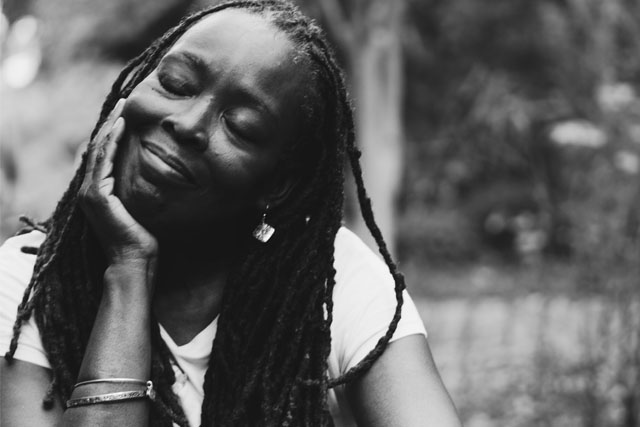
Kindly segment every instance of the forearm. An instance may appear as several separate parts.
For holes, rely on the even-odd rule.
[[[133,267],[121,265],[109,267],[105,274],[103,295],[81,367],[77,381],[110,378],[130,378],[148,381],[150,377],[151,350],[150,333],[150,305],[153,276],[150,265],[138,265]],[[148,409],[149,403],[147,399],[138,399],[104,404],[95,404],[66,409],[61,425],[65,426],[146,426],[148,422]],[[97,383],[77,387],[72,394],[72,399],[109,393],[136,390],[141,390],[143,386],[132,384]]]

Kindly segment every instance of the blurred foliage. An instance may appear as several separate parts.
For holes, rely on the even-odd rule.
[[[406,218],[416,218],[416,212],[425,212],[423,224],[410,227],[401,241],[421,227],[430,228],[429,210],[443,211],[460,210],[463,215],[450,215],[448,228],[469,232],[468,241],[479,240],[510,258],[522,259],[543,254],[589,259],[600,257],[633,260],[628,244],[635,243],[638,231],[638,170],[640,107],[636,93],[640,64],[637,53],[640,42],[640,4],[633,1],[566,0],[562,1],[493,0],[489,3],[470,0],[412,0],[409,4],[411,24],[407,35],[408,89],[406,120],[408,132],[406,190],[400,204]],[[436,246],[430,254],[437,260],[441,250]],[[450,232],[452,246],[462,239]],[[467,258],[467,248],[462,248],[461,258]]]
[[[156,38],[160,36],[170,27],[176,24],[180,17],[186,13],[193,1],[173,0],[140,1],[130,0],[112,0],[103,2],[92,0],[58,0],[54,2],[43,0],[31,0],[33,4],[33,13],[42,18],[42,27],[44,45],[50,65],[63,67],[71,61],[84,58],[107,59],[125,61],[138,54]]]

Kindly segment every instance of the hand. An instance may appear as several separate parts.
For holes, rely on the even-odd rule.
[[[141,260],[143,268],[148,268],[148,261],[156,259],[158,247],[156,239],[130,215],[120,200],[114,193],[113,162],[118,144],[124,134],[125,122],[121,114],[125,103],[125,99],[120,99],[88,147],[87,152],[87,166],[83,182],[79,192],[80,205],[99,240],[104,250],[110,265],[118,265],[135,263]]]

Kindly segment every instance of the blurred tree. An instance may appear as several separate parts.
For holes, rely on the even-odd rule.
[[[392,252],[395,252],[397,220],[396,213],[398,192],[403,170],[404,125],[403,121],[404,83],[404,69],[402,28],[405,23],[405,0],[322,0],[314,2],[300,2],[313,14],[318,17],[337,44],[346,67],[355,105],[355,115],[358,143],[363,151],[362,162],[365,182],[372,200],[376,220]],[[371,245],[375,247],[366,226],[354,206],[356,197],[350,195],[348,208],[349,218],[355,231]]]
[[[2,6],[2,12],[11,23],[23,15],[31,13],[32,4],[33,0],[4,0],[0,3]]]
[[[63,67],[71,61],[83,58],[105,59],[109,58],[124,62],[141,52],[150,42],[179,21],[192,4],[193,0],[112,0],[108,1],[92,0],[58,0],[54,2],[47,0],[32,0],[34,4],[34,12],[43,22],[43,37],[49,65]]]

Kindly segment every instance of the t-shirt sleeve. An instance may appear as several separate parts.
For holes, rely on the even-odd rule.
[[[340,376],[361,361],[375,346],[378,341],[386,332],[395,312],[397,303],[394,288],[394,281],[385,263],[375,254],[354,234],[345,228],[341,228],[336,238],[335,258],[336,280],[333,296],[334,303],[332,329],[332,350],[337,361]],[[414,334],[426,335],[426,330],[414,303],[405,289],[403,296],[402,316],[391,341]]]
[[[7,352],[13,335],[13,327],[17,313],[17,308],[22,299],[33,272],[36,256],[24,253],[20,250],[24,246],[31,246],[38,247],[44,239],[45,235],[37,230],[26,234],[7,239],[0,249],[0,356]],[[17,349],[14,357],[19,360],[26,361],[47,368],[51,368],[43,347],[39,332],[33,316],[22,326]]]

